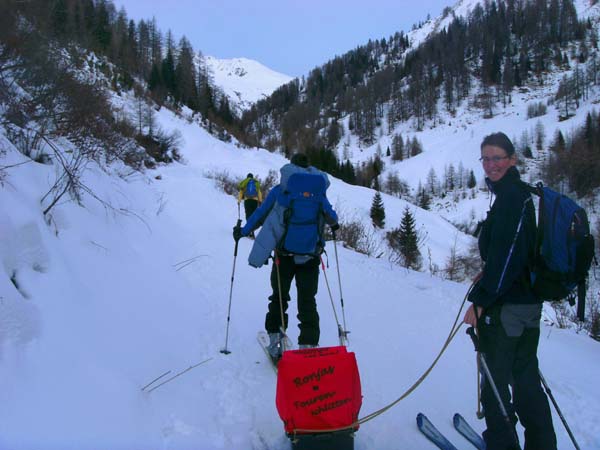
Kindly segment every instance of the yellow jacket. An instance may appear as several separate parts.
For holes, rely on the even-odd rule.
[[[259,203],[262,203],[262,196],[260,184],[259,179],[247,177],[239,183],[238,187],[239,191],[238,198],[238,203],[245,199],[257,199]],[[257,195],[251,196],[246,195],[246,187],[250,179],[254,179],[256,185]]]

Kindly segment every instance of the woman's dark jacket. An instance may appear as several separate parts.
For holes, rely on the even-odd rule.
[[[494,304],[511,303],[523,304],[540,302],[530,289],[529,268],[533,259],[536,235],[535,212],[531,196],[525,184],[520,181],[519,173],[515,167],[511,167],[497,183],[486,179],[489,189],[497,196],[483,224],[478,242],[480,254],[484,264],[483,275],[469,295],[469,300],[479,306],[488,307]]]

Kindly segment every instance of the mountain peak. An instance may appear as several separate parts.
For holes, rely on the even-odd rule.
[[[231,105],[240,111],[248,108],[259,100],[268,96],[280,86],[291,81],[293,77],[277,72],[254,60],[242,57],[227,59],[219,59],[212,56],[204,56],[204,61],[213,79],[215,85],[221,88],[231,101]]]

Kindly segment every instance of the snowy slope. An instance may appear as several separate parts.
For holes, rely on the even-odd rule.
[[[457,0],[448,10],[446,14],[442,13],[439,17],[428,20],[420,27],[406,33],[409,39],[410,47],[407,52],[417,47],[427,40],[428,37],[443,30],[456,18],[460,17],[467,18],[477,4],[485,5],[483,0]],[[591,0],[575,0],[573,1],[580,19],[595,18],[600,17],[600,4]]]
[[[440,32],[450,24],[456,17],[467,17],[468,15],[478,3],[483,3],[478,0],[459,0],[449,9],[448,14],[443,14],[436,18],[433,18],[427,21],[420,27],[407,33],[410,44],[410,49],[414,49],[427,40],[430,35]]]
[[[0,448],[5,449],[249,449],[282,449],[290,447],[274,407],[275,378],[254,336],[263,325],[270,267],[257,270],[245,264],[252,242],[241,240],[233,287],[229,342],[230,356],[223,355],[233,256],[231,229],[238,215],[235,199],[215,189],[206,173],[225,169],[240,177],[250,170],[262,176],[286,160],[263,150],[243,150],[216,140],[195,125],[181,120],[162,108],[157,119],[166,130],[178,128],[186,141],[182,151],[186,164],[174,164],[123,180],[94,169],[87,173],[86,184],[117,209],[131,212],[126,215],[108,211],[87,195],[83,207],[68,202],[57,207],[50,227],[42,218],[38,201],[52,179],[50,167],[31,163],[12,169],[0,192],[1,267],[0,274],[0,366],[3,387],[0,392]],[[468,285],[444,281],[427,273],[417,273],[338,247],[347,321],[351,334],[350,348],[357,356],[364,390],[362,417],[398,398],[431,363],[443,343],[461,304]],[[424,410],[460,447],[466,445],[451,431],[450,418],[455,411],[463,412],[480,431],[483,423],[475,421],[475,363],[470,342],[461,331],[428,379],[410,397],[388,412],[361,427],[356,437],[356,449],[428,449],[432,446],[415,430],[414,415]],[[600,393],[592,387],[600,374],[597,344],[585,336],[544,326],[540,346],[541,366],[583,449],[599,448]],[[340,209],[367,215],[373,192],[333,180],[329,198]],[[418,211],[418,222],[427,229],[434,259],[441,262],[447,253],[455,230],[434,214]],[[323,276],[318,296],[322,328],[321,345],[337,344],[336,328]],[[209,360],[149,394],[140,388],[167,371],[172,375],[205,360]],[[404,201],[385,197],[391,223],[398,223]],[[339,306],[334,259],[330,258],[329,275],[335,302]],[[18,163],[22,158],[3,140],[8,153],[2,164]],[[560,448],[568,447],[568,439],[555,416]],[[296,321],[292,312],[290,334],[297,337]]]
[[[204,56],[204,62],[208,67],[216,86],[220,87],[230,100],[235,109],[239,112],[248,108],[259,100],[267,97],[277,88],[293,79],[292,77],[274,71],[256,61],[245,58],[223,59],[218,59],[211,56]]]
[[[56,206],[49,225],[41,215],[40,200],[54,180],[54,168],[30,162],[9,169],[0,190],[0,450],[91,449],[286,449],[290,447],[275,408],[275,377],[255,339],[256,331],[262,328],[269,293],[269,267],[254,270],[245,262],[253,242],[241,239],[237,260],[233,258],[232,228],[239,214],[235,199],[218,190],[208,175],[224,171],[241,179],[249,170],[263,177],[287,161],[263,149],[244,149],[216,140],[190,120],[182,120],[163,108],[156,116],[162,128],[182,132],[184,161],[143,173],[117,178],[91,166],[84,182],[115,209],[108,209],[86,194],[81,207],[69,201]],[[416,273],[348,250],[337,244],[351,349],[357,356],[364,391],[361,418],[395,400],[422,374],[438,353],[459,310],[468,285],[443,280],[428,273]],[[458,410],[481,432],[484,424],[475,420],[476,388],[474,353],[470,342],[461,330],[437,366],[416,391],[391,410],[362,426],[356,436],[356,450],[431,449],[431,444],[416,431],[414,416],[423,410],[461,449],[468,446],[451,428],[451,415]],[[540,119],[524,120],[526,103],[550,95],[550,88],[515,96],[514,105],[487,121],[465,108],[441,126],[417,133],[426,150],[422,155],[388,167],[415,186],[432,166],[441,174],[445,164],[461,162],[483,176],[477,160],[480,138],[492,131],[503,130],[515,138],[541,120],[550,136],[557,127],[570,132],[593,106],[592,100],[581,108],[576,117],[557,125],[554,109]],[[583,449],[600,449],[600,391],[594,387],[600,375],[599,344],[573,330],[562,330],[543,324],[539,351],[542,370]],[[411,207],[424,234],[424,267],[431,252],[432,262],[442,267],[455,243],[463,251],[474,241],[436,214]],[[328,196],[342,217],[367,222],[374,191],[333,180]],[[323,274],[317,299],[321,316],[322,345],[337,345],[336,327]],[[481,217],[487,208],[488,197],[481,195],[443,212],[448,219],[458,223],[471,213]],[[387,229],[398,226],[406,201],[384,195]],[[8,152],[0,162],[4,167],[26,161],[0,133],[0,146]],[[169,370],[167,377],[205,362],[152,392],[142,392],[144,386]],[[340,305],[335,260],[330,242],[328,276],[336,305]],[[560,449],[572,446],[555,413],[554,418]],[[218,351],[224,347],[229,294],[232,300],[227,357]],[[113,99],[125,110],[135,111],[133,100],[125,96]],[[351,147],[356,160],[365,159],[376,150]],[[290,307],[290,336],[297,337],[294,301]],[[229,68],[222,75],[229,81],[246,81]],[[238,87],[242,99],[253,90],[252,82],[246,88]],[[403,135],[415,133],[406,123]],[[230,285],[235,260],[235,279]]]

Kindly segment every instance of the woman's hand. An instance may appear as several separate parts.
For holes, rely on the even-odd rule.
[[[463,322],[474,327],[477,327],[477,318],[482,316],[483,312],[483,307],[471,304],[467,311],[466,312],[464,317]]]

